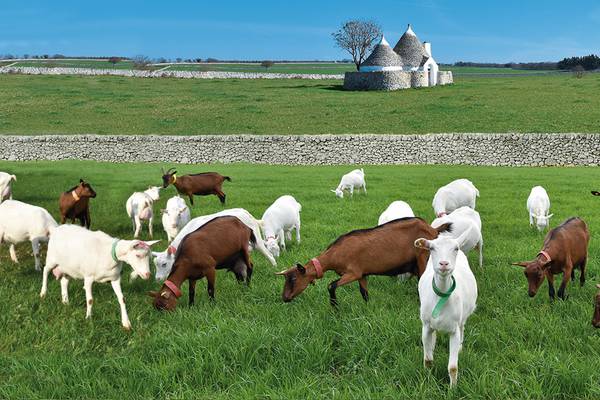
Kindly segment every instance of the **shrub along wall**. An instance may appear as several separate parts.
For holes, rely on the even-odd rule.
[[[504,166],[600,165],[600,135],[594,134],[434,134],[430,135],[325,135],[271,136],[249,135],[165,136],[105,136],[101,135],[39,136],[20,136],[0,135],[0,159],[20,161],[31,160],[55,160],[70,159],[125,162],[233,163],[238,162],[269,164],[316,165],[347,164],[454,164]]]

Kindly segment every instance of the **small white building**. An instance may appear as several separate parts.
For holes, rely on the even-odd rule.
[[[371,54],[361,65],[359,71],[345,73],[344,88],[351,90],[394,90],[417,87],[444,85],[453,83],[452,73],[448,71],[440,71],[437,63],[432,55],[431,42],[422,43],[414,32],[410,23],[406,31],[392,49],[383,36],[380,43],[376,45]]]

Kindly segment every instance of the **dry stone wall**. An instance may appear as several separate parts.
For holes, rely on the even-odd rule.
[[[78,159],[117,162],[248,163],[306,165],[357,164],[454,164],[500,166],[570,166],[581,165],[600,166],[600,134],[467,134],[395,135],[268,135],[140,136],[72,135],[68,136],[18,136],[0,135],[0,159],[13,161]]]
[[[131,77],[148,78],[158,78],[162,77],[192,79],[300,79],[308,79],[315,80],[332,79],[339,80],[343,79],[343,75],[309,74],[258,73],[234,72],[210,71],[180,71],[168,70],[156,71],[113,69],[66,68],[60,67],[53,68],[33,67],[0,67],[0,73],[9,74],[44,75],[74,75],[101,76],[105,75]]]

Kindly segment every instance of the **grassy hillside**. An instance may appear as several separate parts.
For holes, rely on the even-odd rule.
[[[0,134],[71,134],[86,133],[109,134],[174,134],[181,135],[204,134],[311,134],[382,133],[399,134],[453,132],[598,132],[600,124],[600,95],[600,74],[591,74],[577,80],[570,75],[503,78],[459,78],[454,86],[404,90],[391,93],[379,92],[349,92],[341,90],[341,81],[276,80],[217,80],[147,79],[101,76],[93,77],[0,75]]]
[[[459,388],[448,393],[447,376],[448,339],[442,335],[438,341],[434,368],[429,372],[422,367],[421,329],[415,279],[403,282],[387,277],[369,277],[370,303],[364,303],[355,284],[338,289],[339,312],[331,311],[326,286],[336,275],[329,273],[290,304],[281,303],[282,279],[260,254],[252,253],[256,271],[250,289],[237,284],[231,274],[217,272],[216,303],[207,301],[205,280],[198,283],[196,305],[188,309],[184,295],[176,312],[167,314],[153,311],[145,292],[158,288],[158,283],[124,279],[123,288],[133,329],[129,334],[121,330],[118,305],[109,284],[94,284],[94,318],[85,321],[85,299],[81,281],[70,282],[70,306],[60,304],[60,285],[51,279],[47,299],[38,299],[42,276],[34,270],[29,244],[19,245],[20,265],[10,263],[6,244],[0,248],[0,263],[3,273],[0,288],[4,301],[0,302],[0,398],[199,398],[222,399],[273,398],[450,398],[565,398],[592,399],[600,397],[600,334],[591,327],[592,302],[600,266],[596,234],[599,230],[598,199],[589,195],[590,183],[600,181],[596,168],[490,168],[418,166],[365,167],[369,193],[340,201],[329,190],[350,167],[300,167],[229,165],[177,167],[180,173],[216,170],[232,177],[225,185],[229,207],[245,207],[258,218],[275,197],[292,193],[302,204],[302,244],[291,244],[279,261],[279,269],[311,259],[339,235],[353,229],[375,226],[378,216],[393,199],[408,200],[416,214],[432,220],[431,200],[436,188],[458,177],[470,177],[482,193],[477,205],[482,218],[485,244],[483,270],[476,267],[476,253],[468,255],[479,285],[478,309],[466,325],[465,347],[459,358]],[[56,217],[58,194],[85,176],[99,194],[92,202],[92,227],[126,239],[132,235],[123,204],[131,192],[160,182],[160,164],[128,165],[69,162],[18,163],[0,162],[0,170],[18,174],[14,192],[17,199],[46,207]],[[531,186],[544,184],[552,200],[552,226],[575,214],[587,220],[592,236],[586,286],[569,285],[569,300],[550,303],[545,283],[536,298],[529,299],[523,271],[509,263],[534,257],[544,237],[529,227],[525,204]],[[194,216],[222,209],[216,197],[201,198],[193,210]],[[154,210],[162,208],[175,189],[168,188]],[[167,247],[158,220],[154,229],[163,240],[159,248]],[[125,278],[132,270],[125,265]]]

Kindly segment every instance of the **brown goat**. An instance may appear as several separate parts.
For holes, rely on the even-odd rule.
[[[59,201],[59,207],[61,215],[61,224],[64,224],[68,218],[73,222],[77,218],[80,222],[81,226],[84,226],[89,229],[91,224],[91,221],[89,207],[89,198],[96,198],[96,193],[90,185],[82,179],[80,179],[80,183],[74,187],[61,194]]]
[[[195,285],[197,280],[206,277],[208,282],[207,288],[210,299],[214,300],[216,269],[226,269],[233,271],[239,283],[244,280],[249,285],[252,273],[253,267],[249,254],[249,243],[255,244],[255,238],[251,230],[236,217],[226,216],[215,218],[185,237],[177,249],[176,256],[171,272],[159,292],[149,292],[150,296],[154,298],[154,307],[159,310],[172,310],[176,308],[177,300],[181,295],[181,286],[186,279],[189,284],[189,304],[193,305],[195,296]]]
[[[220,203],[225,205],[226,195],[222,190],[222,185],[225,180],[231,181],[230,177],[221,175],[215,172],[208,172],[190,175],[185,175],[180,177],[176,177],[177,171],[172,168],[165,173],[163,169],[163,188],[167,188],[170,184],[174,185],[178,192],[189,197],[191,205],[193,205],[193,195],[205,196],[208,195],[215,195],[219,197]]]
[[[554,275],[563,273],[563,278],[558,293],[558,297],[564,300],[566,287],[570,279],[575,280],[575,269],[579,268],[581,272],[579,285],[583,286],[585,282],[585,271],[588,254],[589,233],[586,223],[580,218],[574,217],[567,220],[555,228],[549,231],[545,238],[543,246],[535,259],[531,261],[514,263],[512,264],[524,267],[524,272],[528,282],[528,295],[533,298],[546,277],[548,279],[549,289],[549,295],[551,299],[555,299]]]
[[[386,275],[390,276],[405,273],[411,273],[420,277],[425,270],[429,254],[427,250],[415,248],[414,243],[416,239],[423,237],[431,240],[437,238],[438,234],[450,229],[450,224],[445,224],[437,228],[433,228],[421,218],[410,217],[394,220],[371,229],[356,230],[341,236],[330,245],[327,249],[318,256],[312,259],[304,265],[299,264],[285,271],[276,274],[285,276],[284,290],[282,296],[283,302],[289,302],[305,290],[308,285],[317,279],[322,278],[324,273],[329,270],[335,271],[341,278],[330,283],[328,287],[331,305],[337,305],[336,288],[358,280],[360,292],[364,300],[368,302],[367,275]]]
[[[595,295],[594,302],[594,306],[595,306],[592,324],[595,328],[600,328],[600,291]],[[595,286],[599,289],[600,289],[600,283]]]

